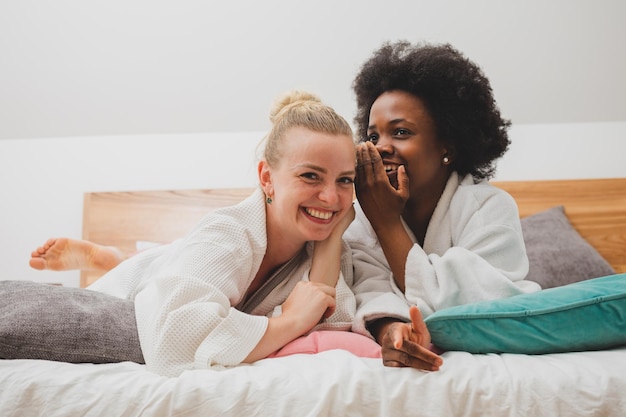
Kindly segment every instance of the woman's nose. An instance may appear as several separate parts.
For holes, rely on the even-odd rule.
[[[380,155],[387,154],[393,154],[394,148],[393,149],[393,144],[391,138],[386,135],[381,135],[375,145],[375,146]]]
[[[328,204],[328,205],[332,205],[336,204],[339,200],[339,192],[336,185],[333,184],[331,185],[324,186],[319,195],[320,200]]]

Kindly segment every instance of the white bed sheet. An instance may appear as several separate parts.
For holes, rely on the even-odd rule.
[[[187,372],[176,378],[165,378],[149,372],[141,365],[129,362],[103,365],[62,363],[36,360],[0,360],[0,416],[246,416],[469,416],[517,416],[586,416],[626,416],[626,348],[606,351],[569,353],[537,356],[504,354],[474,355],[462,352],[444,353],[444,365],[439,372],[427,373],[410,369],[384,368],[378,359],[361,359],[339,349],[314,355],[299,355],[270,359],[222,371],[203,370]]]

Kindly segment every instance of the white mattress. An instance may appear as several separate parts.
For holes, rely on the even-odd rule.
[[[427,373],[405,368],[384,368],[379,359],[362,359],[340,349],[313,355],[298,355],[269,359],[223,371],[203,370],[186,372],[176,378],[166,378],[148,372],[144,366],[129,362],[103,365],[61,363],[36,360],[0,360],[0,416],[172,416],[384,416],[499,416],[568,416],[626,416],[626,348],[607,351],[571,353],[536,356],[504,354],[500,355],[476,355],[460,352],[448,352],[443,355],[445,363],[439,372]]]

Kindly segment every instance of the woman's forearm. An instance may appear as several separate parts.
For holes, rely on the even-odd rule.
[[[395,281],[401,291],[405,292],[405,271],[407,258],[410,251],[413,246],[413,242],[400,222],[398,224],[381,229],[376,231],[378,239],[391,270]]]
[[[245,363],[251,363],[267,357],[301,335],[303,331],[299,330],[294,322],[284,315],[275,317],[269,318],[268,326],[265,333],[259,342],[243,361]]]
[[[325,240],[315,242],[314,247],[311,270],[309,274],[309,281],[323,283],[332,287],[336,286],[339,277],[342,251],[343,242],[342,238],[345,231],[348,227],[355,217],[355,211],[353,207],[348,211]]]
[[[315,242],[309,279],[312,282],[316,282],[323,283],[332,287],[336,286],[339,277],[341,256],[342,242],[340,238],[326,239],[327,240]]]

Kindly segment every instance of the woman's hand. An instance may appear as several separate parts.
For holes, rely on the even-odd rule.
[[[318,282],[304,281],[300,281],[294,288],[282,306],[282,316],[290,319],[299,336],[312,329],[323,318],[329,317],[335,311],[336,303],[335,295],[336,291],[334,287]]]
[[[242,362],[249,363],[264,358],[310,330],[319,322],[326,311],[335,311],[335,289],[323,284],[304,281],[299,281],[287,299],[282,305],[282,312],[280,316],[270,318],[265,333],[259,342]]]
[[[370,141],[357,145],[357,175],[355,181],[356,195],[365,214],[376,231],[379,226],[384,226],[394,221],[398,222],[401,216],[402,211],[409,197],[408,182],[408,177],[403,166],[398,167],[398,189],[394,188],[390,182],[384,167],[382,159],[374,145]]]
[[[430,334],[418,308],[413,305],[410,310],[411,323],[406,323],[395,321],[390,322],[381,327],[379,335],[379,342],[382,348],[383,365],[393,367],[410,367],[421,370],[432,371],[438,371],[443,362],[442,358],[430,350],[431,342]]]
[[[365,142],[357,146],[357,173],[355,183],[356,194],[363,211],[375,232],[393,274],[394,279],[400,290],[404,292],[405,288],[405,268],[407,256],[413,246],[413,242],[404,227],[402,220],[402,213],[409,196],[409,180],[403,166],[399,167],[397,172],[398,186],[397,190],[392,186],[385,171],[382,159],[375,146],[370,142]]]
[[[315,241],[311,268],[308,279],[312,282],[322,283],[335,288],[339,278],[342,249],[342,238],[343,234],[355,217],[355,210],[352,205],[335,226],[330,235],[324,241]],[[325,319],[333,313],[330,311],[324,315]]]
[[[355,218],[356,213],[353,205],[352,205],[337,224],[328,239],[336,239],[341,240],[344,233]]]

